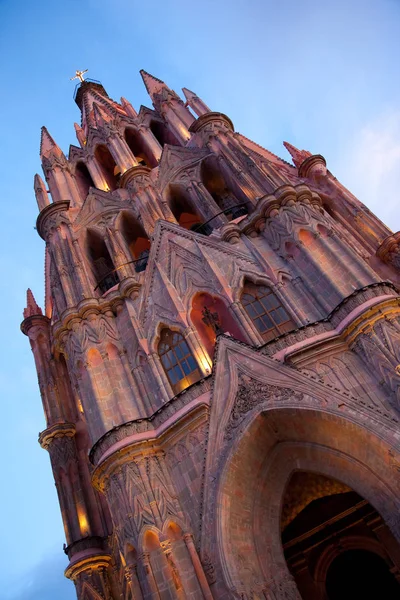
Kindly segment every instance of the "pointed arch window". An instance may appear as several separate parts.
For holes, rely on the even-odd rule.
[[[201,376],[197,363],[186,341],[180,333],[167,329],[163,329],[159,340],[158,351],[162,365],[167,375],[169,381],[175,393],[177,393],[198,380]]]
[[[266,342],[278,336],[295,328],[296,326],[292,319],[275,294],[266,286],[252,284],[248,282],[244,287],[241,299],[242,304],[258,331]]]

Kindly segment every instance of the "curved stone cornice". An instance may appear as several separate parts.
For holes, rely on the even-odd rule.
[[[343,344],[347,347],[362,333],[369,329],[379,320],[394,315],[400,315],[400,298],[394,285],[389,282],[373,283],[356,291],[348,297],[344,298],[326,318],[281,335],[260,348],[261,353],[282,360],[292,360],[304,353],[308,355],[321,352],[322,347],[326,347],[338,344]],[[297,364],[299,360],[293,360]]]
[[[75,580],[79,574],[87,570],[96,570],[100,568],[107,569],[111,562],[111,555],[103,552],[99,554],[99,549],[93,549],[93,554],[86,555],[82,558],[78,558],[69,564],[67,568],[64,573],[67,578],[70,579]]]
[[[146,439],[154,439],[155,435],[157,429],[162,427],[170,418],[177,414],[181,416],[172,424],[175,425],[186,413],[186,407],[193,401],[211,390],[211,374],[207,378],[203,379],[182,391],[165,404],[152,415],[147,418],[137,419],[120,425],[105,433],[93,446],[89,454],[89,458],[93,465],[97,465],[105,453],[115,444],[129,437],[147,433]]]
[[[279,210],[285,206],[292,206],[297,202],[301,202],[312,205],[319,211],[322,206],[322,198],[305,184],[300,184],[294,187],[290,185],[285,185],[280,187],[272,194],[267,195],[260,198],[254,210],[251,214],[238,224],[243,233],[247,234],[255,231],[257,232],[261,230],[266,219],[273,217],[278,214]]]
[[[39,326],[43,326],[47,328],[50,324],[50,320],[46,315],[33,315],[28,317],[23,320],[20,326],[21,330],[25,335],[29,336],[29,331],[32,327]]]
[[[39,442],[42,448],[48,449],[53,440],[57,438],[64,437],[74,437],[76,432],[76,428],[74,424],[70,423],[56,423],[39,434]]]
[[[311,171],[314,167],[322,164],[326,168],[326,161],[323,156],[318,154],[319,155],[313,155],[305,159],[298,169],[298,173],[300,177],[305,177],[305,178],[309,176]]]
[[[40,236],[45,240],[45,233],[46,225],[51,218],[59,214],[68,210],[70,205],[70,200],[61,200],[63,201],[54,202],[46,206],[39,214],[37,218],[36,224],[36,228]]]
[[[400,231],[399,231],[385,238],[384,240],[378,248],[376,254],[383,262],[391,264],[397,262],[393,259],[397,257],[397,261],[398,261],[400,265]]]
[[[136,166],[132,167],[123,173],[120,179],[119,183],[119,187],[124,189],[128,187],[130,183],[132,183],[135,179],[140,177],[148,179],[151,172],[151,168],[141,165]]]
[[[219,112],[209,112],[204,114],[199,117],[190,125],[189,130],[192,133],[196,133],[202,131],[207,128],[214,125],[221,125],[230,130],[234,133],[234,126],[230,118],[224,114]]]
[[[57,321],[53,324],[52,329],[53,335],[55,340],[60,340],[64,334],[69,332],[72,328],[74,322],[87,319],[91,315],[99,316],[97,315],[105,314],[110,311],[115,312],[118,308],[124,302],[124,298],[133,297],[139,293],[141,286],[134,278],[130,277],[121,282],[119,288],[106,296],[105,298],[86,298],[77,305],[67,309],[62,313]]]

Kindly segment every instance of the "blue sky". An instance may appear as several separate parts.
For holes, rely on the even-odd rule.
[[[39,303],[43,300],[43,242],[34,230],[37,208],[33,191],[33,175],[40,171],[39,150],[40,126],[45,125],[66,153],[70,143],[76,143],[73,125],[81,117],[72,97],[74,85],[69,79],[76,69],[89,68],[89,76],[102,81],[111,98],[127,97],[136,108],[149,102],[138,72],[142,67],[165,81],[178,92],[183,86],[197,92],[211,108],[228,114],[239,132],[288,159],[282,140],[324,155],[333,174],[395,230],[400,228],[399,194],[400,184],[400,105],[399,101],[400,7],[398,0],[338,0],[334,2],[282,0],[176,0],[147,2],[132,0],[85,0],[43,1],[0,0],[0,45],[2,88],[0,99],[1,141],[1,260],[0,297],[3,333],[0,368],[2,424],[1,447],[3,483],[1,487],[2,539],[0,546],[0,600],[73,600],[74,588],[61,574],[67,563],[62,552],[64,537],[48,455],[37,445],[37,434],[45,426],[29,342],[19,331],[27,286],[31,286]]]

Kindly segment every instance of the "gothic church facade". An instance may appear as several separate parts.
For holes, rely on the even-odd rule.
[[[99,82],[85,80],[78,87],[75,100],[81,112],[81,125],[74,124],[79,145],[71,147],[67,158],[46,129],[42,129],[40,153],[46,183],[36,174],[34,185],[39,211],[36,229],[45,242],[45,305],[42,311],[29,289],[22,330],[30,339],[47,423],[38,440],[49,453],[64,525],[69,564],[64,574],[74,582],[79,600],[125,600],[332,599],[346,597],[336,590],[345,579],[343,557],[360,562],[394,595],[400,580],[400,426],[400,239],[341,184],[327,168],[325,159],[286,143],[293,165],[236,132],[228,115],[210,110],[196,94],[184,88],[185,101],[160,80],[143,71],[142,76],[154,108],[135,109],[127,100],[113,101]]]

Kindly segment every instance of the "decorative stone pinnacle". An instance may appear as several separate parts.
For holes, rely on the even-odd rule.
[[[291,144],[287,142],[283,142],[283,144],[288,151],[292,157],[293,162],[296,167],[299,168],[302,163],[308,158],[312,156],[312,154],[308,151],[304,150],[300,150]]]
[[[28,288],[27,293],[27,307],[24,309],[23,313],[24,319],[25,319],[32,316],[39,315],[43,315],[42,310],[36,302],[36,301],[30,288]]]

